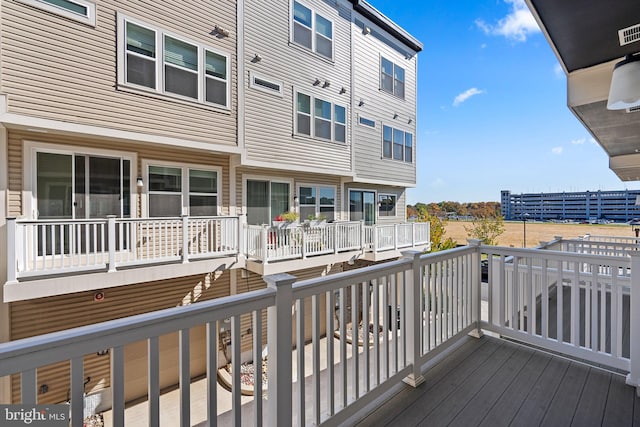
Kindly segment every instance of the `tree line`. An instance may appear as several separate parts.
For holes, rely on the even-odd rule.
[[[444,201],[437,203],[417,203],[413,206],[407,204],[407,218],[415,217],[420,218],[426,214],[440,218],[444,218],[452,216],[464,217],[468,216],[476,218],[497,218],[501,216],[501,206],[500,202],[473,202],[463,203],[448,201]]]

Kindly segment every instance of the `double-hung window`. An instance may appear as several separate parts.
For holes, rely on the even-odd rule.
[[[203,103],[229,108],[230,72],[230,55],[168,33],[149,25],[120,16],[121,37],[125,40],[119,43],[122,67],[119,71],[119,83],[124,85]]]
[[[331,221],[335,219],[335,209],[336,191],[335,187],[304,185],[299,187],[299,197],[300,215],[301,219],[323,219]]]
[[[297,92],[296,95],[296,118],[295,133],[324,139],[339,142],[346,142],[346,107],[309,95]]]
[[[412,163],[413,161],[413,135],[400,129],[393,128],[389,126],[383,125],[383,144],[382,149],[383,157],[386,158]]]
[[[86,0],[18,0],[21,2],[47,11],[52,13],[93,26],[96,26],[96,6],[94,2]]]
[[[380,88],[384,91],[404,99],[405,95],[405,71],[402,67],[383,57],[381,57],[380,74]]]
[[[214,170],[176,166],[148,165],[148,217],[178,217],[184,212],[191,216],[215,216],[218,212],[218,173]]]
[[[333,22],[313,10],[296,1],[293,2],[292,25],[292,36],[293,42],[329,59],[333,58]]]

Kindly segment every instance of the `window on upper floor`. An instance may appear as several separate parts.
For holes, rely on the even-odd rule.
[[[198,168],[193,168],[178,166],[148,165],[148,217],[176,217],[183,214],[183,206],[187,207],[187,213],[191,216],[215,216],[218,212],[218,171]]]
[[[383,57],[381,57],[380,72],[380,88],[384,91],[404,99],[405,95],[405,69]]]
[[[404,161],[409,163],[413,163],[413,136],[411,133],[384,125],[383,128],[383,157],[396,160]]]
[[[18,0],[24,3],[36,7],[61,16],[94,26],[96,25],[96,6],[94,2],[83,0]]]
[[[397,196],[389,194],[378,194],[378,204],[379,216],[396,216],[396,206]]]
[[[124,40],[118,44],[123,66],[120,72],[119,82],[124,85],[211,105],[229,108],[230,86],[229,80],[230,68],[230,58],[227,54],[191,41],[178,37],[146,24],[121,17],[120,22]]]
[[[324,139],[339,142],[346,142],[346,107],[309,95],[298,92],[296,94],[296,114],[295,133]]]
[[[293,4],[292,23],[292,38],[293,42],[329,59],[333,59],[333,22],[317,13],[313,10],[294,0]]]

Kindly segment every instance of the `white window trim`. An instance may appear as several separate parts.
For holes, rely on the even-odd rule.
[[[302,187],[315,188],[317,193],[315,207],[316,211],[315,213],[316,217],[321,214],[320,210],[321,204],[320,205],[319,188],[332,188],[334,191],[334,205],[333,203],[334,211],[334,219],[337,219],[337,215],[338,195],[337,186],[333,185],[320,184],[306,183],[298,183],[296,187],[296,194],[299,199],[297,208],[299,213],[301,205],[300,200],[300,188]],[[301,221],[307,218],[300,218]],[[309,204],[304,206],[310,206]]]
[[[390,125],[382,123],[381,142],[381,158],[385,160],[400,162],[407,164],[414,164],[415,154],[414,150],[415,142],[415,134],[412,132],[404,130],[400,128],[396,128]],[[402,159],[395,159],[393,150],[394,146],[393,137],[393,130],[398,130],[403,132],[403,150]],[[391,157],[384,157],[384,126],[392,128]],[[408,162],[405,158],[406,140],[406,134],[412,134],[412,160]]]
[[[374,194],[374,201],[375,205],[374,214],[374,224],[378,224],[379,220],[379,213],[377,204],[378,202],[378,191],[374,189],[368,188],[358,188],[348,187],[346,190],[346,197],[343,198],[346,205],[347,218],[351,218],[350,199],[350,191],[363,192],[368,192]]]
[[[320,58],[333,62],[335,57],[335,24],[334,20],[321,13],[317,13],[316,9],[310,6],[306,2],[295,0],[290,0],[290,43],[307,51],[312,53]],[[311,10],[312,15],[311,18],[312,48],[310,49],[294,40],[294,2],[296,2]],[[316,39],[316,34],[318,34],[316,30],[316,15],[319,15],[331,23],[332,33],[331,44],[332,50],[330,58],[317,52]],[[326,36],[319,34],[321,37],[326,38]]]
[[[144,185],[142,196],[141,211],[144,217],[149,218],[149,166],[159,166],[176,168],[181,169],[181,215],[189,215],[189,197],[190,193],[189,182],[189,170],[194,169],[208,171],[212,171],[217,173],[216,206],[216,216],[220,215],[221,210],[222,172],[222,168],[198,164],[192,164],[178,163],[167,161],[144,159],[142,162],[142,174]]]
[[[381,218],[394,218],[398,216],[398,211],[397,207],[399,198],[397,194],[392,193],[388,193],[381,192],[377,193],[377,216]],[[394,213],[394,215],[380,215],[380,197],[383,196],[390,196],[395,198]]]
[[[386,93],[395,97],[398,99],[405,100],[406,98],[406,72],[407,72],[406,68],[399,65],[394,61],[380,54],[379,57],[379,68],[378,72],[379,76],[379,90],[384,93]],[[388,61],[392,63],[393,67],[392,75],[391,75],[393,87],[392,91],[390,92],[384,89],[382,83],[382,62],[383,58]],[[404,82],[405,88],[405,95],[401,96],[395,93],[395,67],[399,67],[399,68],[403,69],[405,76]]]
[[[231,54],[211,46],[184,37],[137,19],[118,13],[117,41],[118,73],[118,87],[132,89],[136,91],[151,93],[178,100],[200,104],[205,106],[230,110],[231,100]],[[165,63],[164,52],[164,35],[197,47],[198,51],[198,99],[193,98],[165,91],[165,78],[164,67]],[[127,52],[125,31],[127,21],[155,32],[156,48],[155,66],[156,88],[151,88],[126,82],[126,58]],[[226,57],[226,105],[206,101],[206,50],[219,55]],[[223,80],[214,76],[208,76],[221,82]]]
[[[23,212],[29,218],[33,219],[37,218],[37,191],[36,187],[37,179],[37,169],[36,164],[38,152],[42,152],[67,155],[78,154],[119,158],[131,161],[130,180],[131,210],[130,217],[137,218],[136,175],[137,155],[134,153],[84,147],[53,144],[30,140],[24,140],[23,163],[23,179],[22,200],[24,201]]]
[[[299,91],[294,87],[293,90],[293,100],[294,106],[293,110],[294,114],[293,121],[294,125],[293,134],[300,137],[312,138],[343,145],[347,145],[349,138],[348,134],[349,130],[348,124],[349,110],[347,106],[342,104],[337,104],[331,101],[321,97],[317,97],[312,94]],[[315,133],[315,102],[316,98],[320,100],[331,104],[331,138],[329,139],[318,136]],[[298,93],[310,97],[310,127],[311,135],[298,132],[298,114],[302,114],[307,115],[307,113],[299,113],[297,106],[297,97]],[[345,141],[339,141],[335,139],[335,128],[336,124],[343,125],[345,128]],[[335,117],[335,107],[336,105],[345,109],[345,123],[336,122]],[[319,118],[320,119],[326,121],[328,119]]]
[[[247,180],[267,181],[270,183],[285,183],[289,185],[289,202],[290,210],[294,207],[293,192],[291,191],[294,187],[294,180],[280,177],[276,177],[265,175],[243,175],[242,180],[242,213],[247,214]]]
[[[77,14],[62,7],[51,4],[41,0],[17,0],[23,3],[49,12],[58,15],[95,27],[96,25],[96,4],[93,2],[85,0],[67,0],[70,2],[85,7],[87,10],[87,15]]]
[[[373,119],[370,119],[359,114],[357,114],[357,125],[370,129],[377,129],[377,121]],[[370,126],[366,124],[361,123],[361,119],[372,121],[374,125],[372,126]]]
[[[284,84],[282,81],[257,73],[251,70],[249,72],[249,85],[250,87],[282,98],[284,95],[283,90]],[[260,79],[279,86],[279,90],[278,91],[264,87],[255,83],[256,78]]]

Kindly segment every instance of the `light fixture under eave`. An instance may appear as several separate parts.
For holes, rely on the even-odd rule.
[[[144,186],[144,183],[142,177],[139,176],[138,178],[137,176],[136,185],[139,189],[140,188]]]
[[[640,105],[640,55],[626,55],[624,60],[616,64],[614,68],[607,105],[607,109],[612,110],[622,110],[632,108]]]

